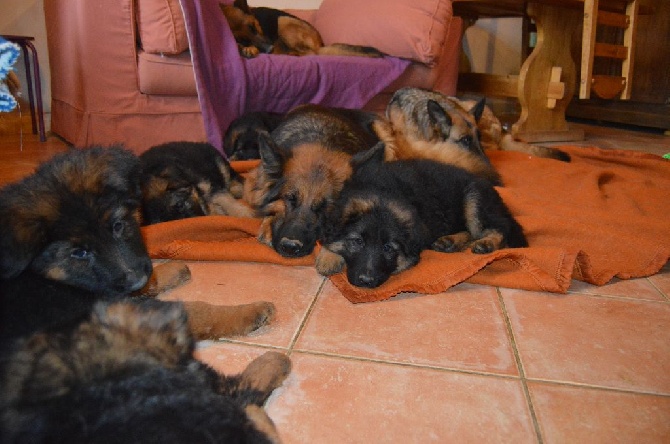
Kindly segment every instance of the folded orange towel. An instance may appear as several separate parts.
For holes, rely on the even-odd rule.
[[[526,232],[530,247],[521,249],[505,249],[488,254],[423,252],[420,263],[415,267],[392,277],[380,287],[372,290],[351,286],[343,273],[331,277],[333,283],[352,302],[382,301],[402,292],[438,293],[464,281],[505,287],[554,292],[566,292],[573,278],[601,286],[615,276],[622,279],[649,276],[659,271],[670,257],[670,162],[657,156],[637,152],[578,147],[562,147],[573,157],[570,163],[531,157],[518,153],[497,151],[488,154],[506,184],[497,190]],[[314,255],[298,259],[285,259],[255,239],[261,220],[211,216],[164,223],[142,228],[151,257],[191,260],[230,260],[264,262],[288,265],[309,265],[314,263]],[[234,163],[233,167],[242,173],[255,163]]]

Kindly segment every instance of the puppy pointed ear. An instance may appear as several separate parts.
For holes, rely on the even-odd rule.
[[[3,228],[0,232],[0,279],[9,279],[15,277],[28,268],[33,259],[40,253],[43,242],[43,230],[40,223],[34,222],[17,223],[4,214],[0,214],[0,224]],[[6,212],[3,207],[0,213]]]
[[[260,132],[258,136],[258,143],[261,160],[261,164],[266,172],[271,177],[280,177],[282,173],[283,159],[278,147],[267,132]]]
[[[476,122],[479,122],[483,114],[484,110],[486,106],[486,98],[484,97],[477,102],[469,112],[474,117]]]
[[[371,148],[362,152],[357,153],[352,156],[350,163],[353,169],[357,169],[365,165],[369,165],[382,163],[385,158],[385,146],[384,142],[380,141],[375,145]]]
[[[445,141],[449,136],[453,122],[450,116],[439,103],[433,100],[428,100],[427,105],[427,109],[430,125],[430,126],[423,129],[424,135],[425,138],[430,140],[436,135]],[[427,134],[428,130],[432,128],[432,134]]]

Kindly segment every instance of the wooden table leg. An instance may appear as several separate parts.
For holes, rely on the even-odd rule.
[[[512,128],[512,133],[515,138],[529,142],[575,141],[584,139],[584,132],[569,127],[565,119],[565,111],[574,94],[576,85],[576,69],[571,54],[571,42],[575,29],[581,29],[582,15],[567,8],[557,6],[529,3],[527,12],[530,18],[534,19],[537,29],[537,43],[534,50],[522,65],[518,81],[518,97],[521,107],[521,116]],[[560,81],[564,84],[556,89],[555,78],[558,71],[553,68],[560,68]],[[556,98],[555,91],[563,90],[563,98]],[[554,78],[552,82],[552,68],[554,73]]]

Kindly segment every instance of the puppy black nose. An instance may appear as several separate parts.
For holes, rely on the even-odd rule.
[[[295,256],[300,253],[303,246],[303,243],[298,240],[285,238],[282,238],[279,244],[279,251],[282,255],[289,256]]]
[[[357,279],[357,281],[354,285],[361,287],[372,288],[377,286],[377,280],[373,277],[367,274],[360,274]]]

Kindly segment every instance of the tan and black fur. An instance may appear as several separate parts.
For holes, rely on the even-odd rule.
[[[228,22],[242,56],[252,58],[262,54],[282,54],[298,56],[311,55],[342,55],[372,57],[382,57],[384,54],[374,48],[370,47],[342,44],[325,45],[318,31],[309,23],[295,16],[278,9],[263,7],[249,7],[246,0],[235,0],[232,6],[221,4],[220,7]]]
[[[274,389],[280,386],[290,372],[291,365],[288,356],[270,351],[253,360],[240,374],[228,376],[220,374],[194,357],[195,339],[189,330],[187,314],[180,303],[143,299],[118,302],[96,302],[88,316],[70,327],[35,333],[15,343],[6,357],[0,376],[0,426],[3,443],[146,442],[176,443],[181,442],[237,442],[280,443],[275,426],[262,407]]]
[[[163,288],[188,279],[188,270],[167,268],[174,279],[163,276],[151,280],[153,267],[142,238],[140,228],[141,215],[140,162],[136,156],[121,147],[93,147],[86,149],[76,149],[57,155],[40,166],[35,173],[0,190],[0,319],[0,338],[2,345],[40,330],[74,322],[86,316],[97,300],[119,300],[149,288],[147,294],[156,294]],[[244,334],[268,323],[274,314],[274,305],[268,302],[228,306],[215,306],[201,302],[185,303],[195,335],[201,339]],[[162,264],[155,271],[164,269]]]
[[[280,124],[284,117],[283,113],[263,112],[248,112],[235,119],[227,129],[225,135],[223,143],[225,152],[230,160],[243,160],[260,159],[258,140],[259,134],[264,133],[270,133]]]
[[[253,217],[253,211],[247,204],[239,200],[242,196],[244,179],[231,168],[229,163],[210,143],[190,142],[171,142],[155,146],[140,155],[142,166],[141,186],[142,190],[142,207],[143,223],[150,224],[205,215],[227,215],[237,217]]]
[[[403,88],[395,92],[387,107],[386,115],[390,124],[380,136],[387,144],[387,160],[398,159],[425,158],[461,167],[496,184],[500,184],[500,177],[489,161],[485,153],[490,150],[499,150],[520,151],[531,155],[565,161],[569,161],[569,155],[557,149],[532,145],[515,140],[508,134],[504,134],[501,123],[483,101],[465,101],[436,92],[415,88]]]
[[[286,257],[299,257],[311,253],[320,234],[323,216],[352,172],[350,160],[352,156],[373,146],[378,140],[374,129],[379,121],[377,115],[356,110],[328,108],[316,105],[303,105],[289,112],[282,123],[270,134],[262,135],[259,140],[261,163],[247,178],[245,185],[245,199],[253,205],[264,218],[259,239]]]
[[[385,162],[383,142],[375,148],[353,160],[355,172],[345,186],[327,214],[324,226],[321,250],[315,266],[321,274],[327,275],[339,272],[346,266],[348,280],[353,285],[372,288],[381,285],[392,275],[406,270],[419,262],[421,250],[430,249],[443,252],[458,252],[468,250],[478,254],[485,254],[504,247],[523,247],[528,245],[521,227],[513,217],[490,182],[455,166],[426,159],[410,159]]]

